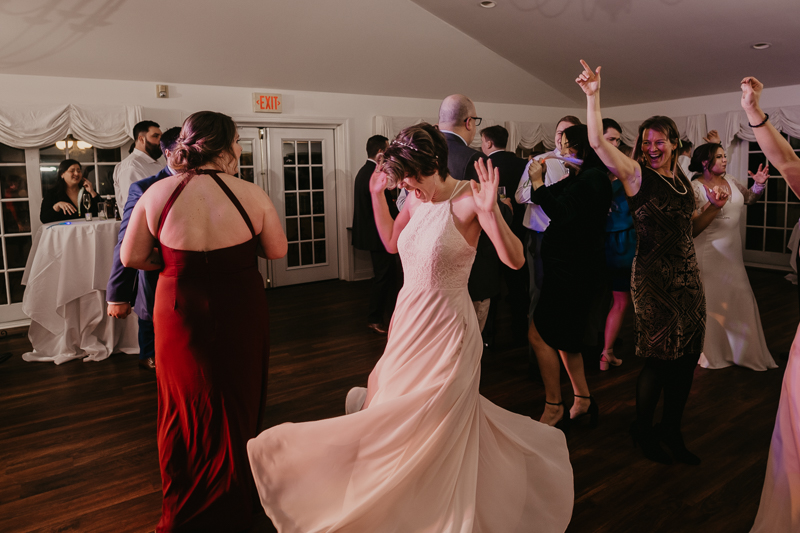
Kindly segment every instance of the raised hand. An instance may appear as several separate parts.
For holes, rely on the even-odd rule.
[[[714,186],[712,190],[706,187],[706,194],[708,199],[711,204],[721,209],[726,203],[729,197],[729,193],[719,186]]]
[[[717,130],[710,130],[707,134],[707,136],[703,137],[703,139],[706,143],[710,143],[721,144],[721,139],[719,135]]]
[[[494,168],[490,159],[486,165],[481,158],[475,162],[475,168],[479,177],[480,185],[474,181],[470,181],[470,185],[472,189],[473,197],[476,207],[479,212],[491,212],[496,208],[497,202],[497,192],[499,181],[499,170]]]
[[[387,187],[387,180],[388,178],[381,165],[378,165],[373,173],[370,178],[369,189],[371,194],[378,194],[383,192]]]
[[[742,108],[746,110],[759,107],[760,98],[764,85],[754,77],[745,77],[741,83],[742,94],[741,103]]]
[[[757,183],[762,185],[766,182],[769,177],[769,164],[767,161],[763,166],[760,164],[756,173],[752,173],[751,171],[748,171],[748,175]]]
[[[576,78],[576,82],[582,89],[587,96],[593,96],[600,88],[600,74],[601,68],[599,65],[594,72],[585,61],[581,59],[579,63],[584,67],[584,71]]]

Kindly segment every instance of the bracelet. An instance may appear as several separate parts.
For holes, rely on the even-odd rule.
[[[756,125],[753,125],[748,122],[748,125],[752,128],[756,128],[761,127],[765,125],[769,119],[769,115],[766,113],[765,112],[765,117],[762,122]]]

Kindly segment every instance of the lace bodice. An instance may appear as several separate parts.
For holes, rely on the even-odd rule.
[[[432,289],[453,289],[466,288],[473,261],[477,250],[468,244],[456,227],[453,220],[450,200],[437,203],[422,203],[416,209],[411,219],[398,239],[398,247],[403,266],[405,286]],[[454,195],[461,187],[457,186]]]

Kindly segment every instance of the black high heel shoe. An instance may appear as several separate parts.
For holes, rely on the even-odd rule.
[[[562,417],[554,426],[556,428],[562,431],[565,435],[568,434],[570,423],[569,411],[567,410],[563,401],[557,403],[549,402],[545,400],[545,403],[549,405],[562,406],[564,410]]]
[[[657,439],[662,442],[668,447],[676,461],[689,465],[695,466],[701,464],[701,459],[696,455],[687,450],[680,431],[669,431],[665,430],[662,424],[657,424],[653,429],[654,434]]]
[[[592,395],[586,396],[574,395],[575,398],[590,399],[590,404],[588,410],[572,419],[574,421],[587,416],[589,417],[589,428],[596,428],[598,424],[599,413],[599,409],[597,404]]]
[[[630,433],[635,447],[640,446],[645,457],[650,460],[665,465],[671,465],[673,462],[671,458],[661,447],[658,440],[655,435],[652,427],[648,428],[642,427],[636,422],[633,422],[630,427]]]

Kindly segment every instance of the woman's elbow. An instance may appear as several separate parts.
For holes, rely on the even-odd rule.
[[[266,258],[270,260],[279,259],[285,257],[288,251],[288,243],[285,238],[280,242],[272,245],[268,247],[265,251]]]

